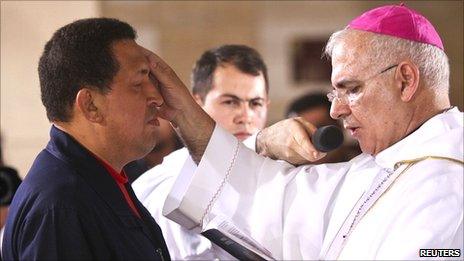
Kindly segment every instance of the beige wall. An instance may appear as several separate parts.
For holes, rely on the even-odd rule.
[[[50,124],[46,118],[45,110],[41,103],[37,67],[40,55],[46,42],[59,27],[80,18],[99,16],[99,5],[94,2],[85,1],[79,2],[71,2],[57,1],[53,2],[27,1],[1,1],[1,115],[2,146],[5,163],[18,169],[21,176],[25,175],[35,157],[48,141]]]
[[[246,44],[256,46],[256,25],[258,17],[255,12],[260,9],[255,2],[238,2],[230,1],[226,2],[212,1],[203,2],[199,1],[192,2],[174,1],[148,1],[135,3],[126,1],[101,1],[102,16],[115,17],[127,21],[136,28],[145,28],[144,32],[151,30],[159,36],[157,45],[159,49],[152,49],[162,56],[174,69],[185,83],[189,83],[190,72],[195,61],[203,51],[221,44],[232,43]]]
[[[3,137],[4,152],[6,163],[19,168],[21,175],[25,174],[35,156],[48,140],[49,125],[40,98],[37,71],[37,63],[44,44],[59,27],[73,20],[93,16],[115,17],[130,23],[138,30],[140,43],[160,54],[176,70],[183,81],[189,85],[191,67],[198,57],[204,50],[226,43],[246,44],[254,47],[261,52],[269,68],[272,105],[269,122],[273,122],[282,118],[284,109],[290,100],[304,92],[312,90],[323,90],[331,87],[329,82],[318,82],[298,85],[292,82],[290,75],[290,47],[293,40],[299,37],[326,37],[333,31],[343,28],[349,20],[368,9],[383,4],[393,2],[355,1],[236,1],[139,1],[67,2],[9,1],[1,3],[1,127]],[[463,1],[405,1],[407,5],[422,13],[432,21],[442,37],[451,62],[451,98],[453,103],[463,109]]]
[[[262,54],[268,65],[269,69],[271,88],[271,109],[269,115],[269,122],[271,123],[282,119],[289,103],[295,98],[309,91],[322,91],[326,92],[331,88],[330,79],[324,81],[305,83],[295,83],[292,79],[291,75],[292,71],[291,48],[293,42],[297,39],[306,38],[327,39],[331,33],[344,27],[350,17],[355,17],[360,13],[358,4],[352,1],[344,2],[321,1],[293,2],[272,2],[267,2],[261,9],[261,18],[258,24],[258,45],[256,46]]]
[[[384,1],[257,1],[253,2],[241,1],[209,1],[205,2],[199,1],[192,2],[168,1],[129,2],[125,1],[106,1],[101,3],[103,16],[122,18],[138,28],[144,28],[144,32],[153,31],[159,36],[157,46],[154,50],[170,63],[185,83],[190,84],[190,71],[194,62],[204,50],[226,43],[239,43],[251,45],[260,51],[268,65],[271,88],[271,108],[268,122],[274,122],[282,118],[285,109],[290,100],[305,92],[316,90],[327,90],[330,86],[330,81],[305,84],[297,84],[291,81],[290,47],[293,40],[299,37],[327,37],[331,32],[343,28],[350,20],[366,10],[380,5],[393,3]],[[451,99],[453,104],[463,108],[463,14],[463,3],[459,1],[404,1],[407,5],[426,15],[436,26],[445,43],[445,47],[451,61]]]

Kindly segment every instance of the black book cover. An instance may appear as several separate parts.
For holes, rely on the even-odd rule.
[[[213,228],[214,229],[209,229],[201,233],[201,234],[220,247],[236,258],[240,260],[255,260],[262,261],[266,260],[258,254],[242,245],[218,230]]]

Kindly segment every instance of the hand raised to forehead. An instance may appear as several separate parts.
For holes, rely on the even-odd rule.
[[[148,59],[150,70],[155,85],[159,86],[159,90],[165,102],[158,108],[160,117],[170,121],[177,127],[176,130],[180,135],[195,162],[199,162],[205,150],[214,129],[215,123],[207,113],[197,104],[188,90],[169,65],[168,65],[159,57],[148,50],[143,49],[144,53]]]
[[[159,107],[160,116],[169,121],[175,122],[176,117],[183,111],[184,111],[194,102],[188,90],[181,80],[177,76],[173,69],[158,56],[152,52],[142,47],[144,53],[149,62],[150,74],[151,79],[158,88],[164,100],[164,104]]]

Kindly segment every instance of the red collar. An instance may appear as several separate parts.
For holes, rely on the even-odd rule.
[[[122,173],[119,173],[112,167],[106,162],[100,158],[96,155],[92,153],[92,154],[105,168],[110,174],[117,182],[117,183],[124,184],[128,182],[128,178],[123,169],[121,172]]]
[[[116,182],[120,190],[123,195],[125,200],[130,208],[133,212],[138,218],[142,218],[133,200],[129,194],[125,185],[128,181],[128,177],[127,176],[123,170],[119,173],[112,167],[106,162],[94,154],[92,152],[92,154],[96,160],[100,162],[113,178]]]

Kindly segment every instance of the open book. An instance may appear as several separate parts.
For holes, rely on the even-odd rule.
[[[201,234],[239,260],[275,260],[270,252],[250,237],[236,227],[227,219],[221,216],[217,216],[208,223],[201,233]]]

